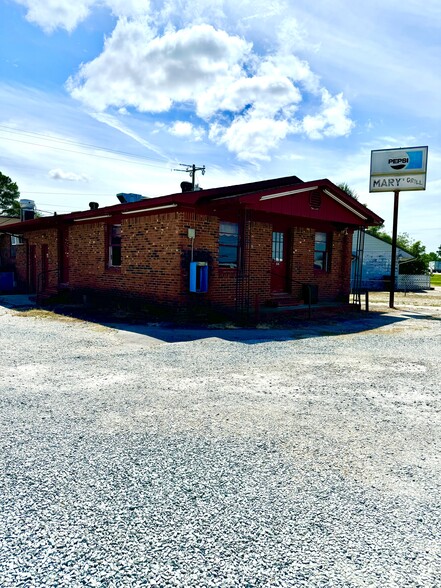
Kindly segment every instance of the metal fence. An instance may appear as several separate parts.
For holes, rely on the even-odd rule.
[[[400,291],[418,291],[430,289],[430,275],[398,275],[396,278],[396,285],[395,290]],[[390,276],[384,276],[383,278],[371,279],[362,279],[361,283],[359,287],[361,290],[376,291],[390,291]],[[354,288],[354,282],[351,285],[353,292]]]
[[[403,291],[412,291],[425,290],[430,288],[430,275],[398,275],[397,289]]]

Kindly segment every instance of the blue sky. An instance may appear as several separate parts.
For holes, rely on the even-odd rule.
[[[0,0],[0,170],[18,182],[22,197],[35,200],[39,210],[62,213],[87,208],[91,199],[105,205],[116,203],[116,192],[134,192],[153,197],[178,191],[185,174],[173,170],[180,163],[206,165],[206,175],[197,179],[206,188],[294,174],[306,181],[323,178],[350,184],[362,201],[386,220],[386,230],[391,231],[393,193],[369,194],[370,151],[376,149],[429,145],[427,190],[400,193],[399,232],[407,232],[434,251],[441,243],[441,142],[440,123],[441,3],[437,0],[368,0],[362,3],[345,0],[241,0],[167,0]]]

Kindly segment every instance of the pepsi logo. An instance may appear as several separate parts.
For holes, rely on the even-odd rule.
[[[405,168],[406,168],[409,163],[409,156],[405,156],[403,157],[390,158],[388,161],[389,166],[393,169],[396,170],[401,170]]]

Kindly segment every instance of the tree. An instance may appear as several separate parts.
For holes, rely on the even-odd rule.
[[[414,274],[425,274],[428,270],[430,258],[428,254],[426,254],[426,247],[419,241],[414,241],[408,233],[400,233],[397,238],[397,246],[405,250],[411,254],[414,259],[413,260],[400,265],[400,274],[405,274],[409,275]]]
[[[359,199],[358,195],[346,182],[342,182],[336,185],[341,189],[341,190],[345,192],[350,196],[356,199],[357,200]]]
[[[17,184],[11,180],[11,178],[0,172],[0,215],[7,216],[20,217],[20,206],[19,201],[20,193]]]
[[[426,253],[426,248],[420,241],[416,241],[406,232],[397,235],[397,246],[411,254],[414,259],[404,262],[399,265],[399,270],[400,274],[413,275],[426,274],[429,267],[429,263],[432,259],[433,253]],[[388,233],[383,230],[384,225],[377,227],[371,227],[367,229],[367,233],[383,240],[389,243],[392,243],[392,238]]]
[[[385,231],[384,230],[384,222],[382,225],[369,227],[366,231],[369,234],[380,239],[389,243],[392,243],[392,237]]]

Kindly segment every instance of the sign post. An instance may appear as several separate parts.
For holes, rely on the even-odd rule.
[[[394,297],[396,285],[395,280],[396,253],[397,243],[398,214],[399,198],[399,192],[398,190],[394,192],[394,200],[393,223],[392,243],[391,262],[391,278],[390,283],[389,304],[389,308],[394,308]]]
[[[394,191],[393,230],[392,241],[390,287],[389,307],[394,309],[394,295],[396,287],[395,271],[398,227],[398,217],[399,195],[400,191],[425,190],[426,181],[428,146],[420,147],[376,150],[371,152],[370,192],[381,192]]]

